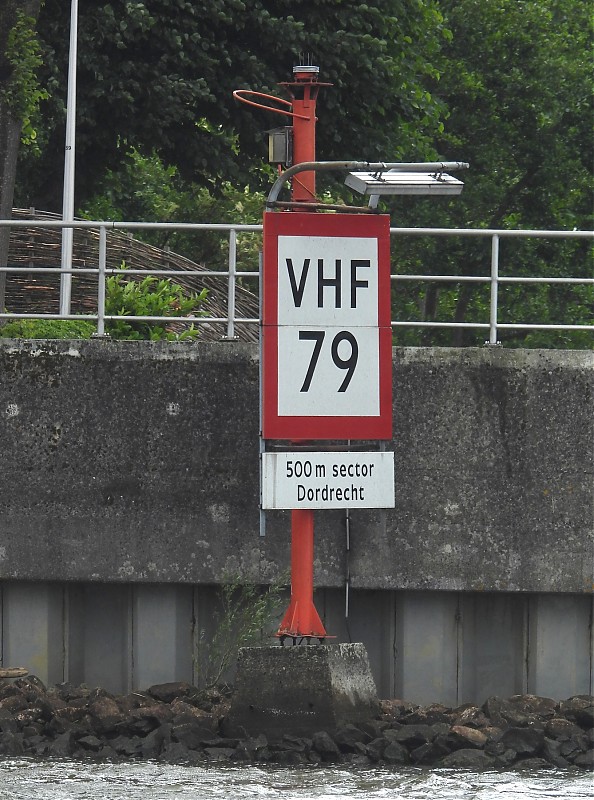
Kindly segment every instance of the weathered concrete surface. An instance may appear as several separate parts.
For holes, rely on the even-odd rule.
[[[270,514],[265,539],[258,537],[258,347],[240,344],[103,342],[0,342],[0,579],[199,583],[215,583],[231,572],[266,583],[289,566],[289,519],[286,513]],[[411,348],[394,350],[394,448],[396,456],[396,508],[387,512],[352,512],[350,570],[352,585],[364,589],[493,590],[539,592],[592,592],[594,555],[594,352]],[[344,584],[345,556],[344,513],[336,511],[316,514],[316,586],[338,587]]]
[[[239,653],[234,690],[230,710],[225,722],[225,733],[230,736],[257,735],[264,731],[269,739],[282,739],[283,735],[310,736],[321,729],[331,734],[347,724],[372,720],[379,714],[379,704],[366,650],[362,643],[287,647],[256,647],[242,648]]]

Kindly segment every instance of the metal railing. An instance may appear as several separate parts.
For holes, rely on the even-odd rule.
[[[259,317],[236,317],[236,296],[239,279],[259,279],[258,271],[237,270],[237,235],[243,232],[260,233],[263,225],[78,221],[71,223],[55,220],[0,220],[0,227],[21,228],[55,228],[92,229],[99,232],[98,266],[66,269],[55,267],[8,266],[0,268],[0,273],[54,274],[97,275],[97,314],[21,313],[1,312],[0,319],[36,319],[87,320],[96,322],[98,336],[105,335],[105,322],[124,318],[128,321],[205,324],[214,323],[225,325],[224,339],[235,339],[237,323],[259,324]],[[594,241],[594,232],[585,231],[508,230],[429,228],[390,228],[391,237],[460,237],[491,238],[490,275],[468,275],[392,274],[392,281],[489,284],[490,288],[489,320],[484,322],[454,322],[415,320],[392,320],[391,327],[436,328],[463,328],[489,331],[487,344],[498,344],[498,330],[594,331],[594,318],[591,324],[509,323],[499,322],[499,289],[504,284],[577,284],[594,286],[594,273],[592,278],[505,276],[500,275],[499,245],[501,239],[583,239]],[[115,274],[143,275],[212,277],[227,280],[227,314],[223,316],[204,316],[164,317],[107,315],[105,311],[106,277]],[[228,270],[124,269],[107,268],[107,233],[114,230],[121,231],[157,230],[195,232],[204,231],[217,232],[228,235]]]
[[[507,284],[569,284],[594,285],[594,268],[592,278],[507,276],[500,275],[499,245],[501,239],[588,239],[594,242],[594,231],[560,231],[526,230],[422,228],[391,228],[391,236],[421,236],[470,237],[491,238],[490,276],[438,275],[391,275],[393,281],[414,281],[462,283],[466,282],[490,284],[490,306],[489,321],[484,323],[470,322],[444,322],[422,321],[408,322],[392,321],[392,327],[410,326],[423,327],[489,329],[489,339],[485,344],[498,345],[498,330],[531,330],[594,331],[594,308],[592,324],[504,323],[498,321],[499,301],[499,286]]]

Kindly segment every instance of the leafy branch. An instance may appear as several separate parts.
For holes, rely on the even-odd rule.
[[[184,288],[167,278],[159,279],[155,276],[149,275],[139,281],[130,279],[120,272],[106,280],[106,315],[161,317],[180,317],[203,314],[200,307],[208,295],[208,289],[188,294]],[[157,322],[118,319],[109,321],[106,325],[107,332],[115,339],[150,340],[182,340],[199,336],[199,330],[192,324],[180,334],[167,330],[166,324]],[[124,261],[121,268],[127,268]]]
[[[241,577],[227,577],[219,588],[220,610],[216,617],[216,631],[209,641],[206,631],[201,629],[199,638],[200,648],[195,661],[198,682],[207,690],[219,684],[224,676],[236,659],[240,648],[259,643],[267,636],[272,634],[271,628],[274,618],[278,614],[281,597],[286,581],[284,577],[265,588],[255,584],[242,582]]]
[[[48,92],[40,88],[37,78],[37,72],[42,63],[38,38],[35,29],[35,19],[18,8],[14,26],[9,30],[4,58],[10,68],[10,78],[0,90],[0,102],[5,104],[14,118],[22,121],[21,138],[24,144],[32,144],[36,138],[36,131],[31,120],[38,110],[40,101],[49,98]]]

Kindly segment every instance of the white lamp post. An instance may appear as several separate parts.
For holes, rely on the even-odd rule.
[[[78,0],[71,0],[71,10],[67,102],[63,199],[63,222],[72,222],[74,218],[75,143],[76,117],[76,89]],[[62,272],[60,283],[60,315],[70,315],[72,272]],[[72,270],[73,234],[73,228],[63,228],[62,235],[61,270]]]

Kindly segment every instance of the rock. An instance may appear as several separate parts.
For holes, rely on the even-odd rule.
[[[582,730],[578,724],[564,718],[557,717],[547,721],[545,728],[545,735],[552,739],[564,741],[581,734]]]
[[[78,746],[85,750],[97,752],[103,747],[103,742],[97,737],[91,734],[86,736],[82,737],[78,740]]]
[[[570,698],[560,703],[559,710],[559,715],[578,724],[581,728],[588,729],[594,727],[594,697],[589,695],[579,695]]]
[[[532,758],[527,758],[516,761],[511,767],[515,770],[527,770],[532,771],[552,768],[552,765],[543,758],[537,757]]]
[[[381,702],[383,716],[359,722],[344,721],[333,736],[321,729],[312,736],[277,732],[271,743],[263,733],[249,738],[226,737],[221,720],[229,703],[227,696],[219,692],[199,695],[195,687],[184,682],[155,685],[148,692],[137,692],[115,697],[104,690],[64,684],[49,690],[33,675],[14,684],[0,685],[0,753],[10,755],[92,758],[151,758],[173,763],[196,764],[208,761],[228,761],[293,765],[341,762],[366,767],[369,763],[435,765],[473,769],[551,765],[560,769],[570,766],[592,770],[594,737],[593,698],[584,694],[558,703],[548,698],[521,694],[507,699],[489,698],[482,708],[469,704],[453,710],[438,703],[423,708],[398,700]],[[205,712],[204,703],[214,710]]]
[[[169,705],[163,705],[164,708],[169,708],[174,716],[182,715],[191,716],[204,722],[208,721],[210,723],[216,718],[212,711],[206,711],[190,702],[189,703],[189,698],[177,698]]]
[[[588,750],[588,741],[586,736],[582,731],[580,734],[569,739],[560,742],[560,752],[562,756],[571,760],[580,753],[584,752]]]
[[[383,759],[386,763],[393,764],[406,764],[410,763],[410,757],[407,749],[402,745],[397,742],[389,742],[383,752]]]
[[[250,762],[254,760],[254,755],[249,748],[245,742],[240,742],[238,746],[233,753],[231,757],[232,760],[242,762]]]
[[[492,768],[495,764],[495,759],[483,751],[474,749],[461,749],[447,755],[440,761],[440,766],[448,768],[478,770],[482,770]]]
[[[365,747],[366,749],[366,754],[372,761],[377,762],[381,760],[385,749],[390,742],[386,739],[382,737],[370,741]]]
[[[594,771],[594,750],[590,749],[589,750],[576,756],[573,760],[574,766],[590,771]]]
[[[184,745],[178,742],[172,742],[164,747],[163,751],[159,757],[159,761],[171,764],[181,764],[194,765],[202,763],[205,757],[202,752],[189,751]]]
[[[328,762],[338,761],[340,756],[339,748],[326,731],[320,731],[313,734],[312,741],[312,748],[321,756],[323,761]]]
[[[200,748],[203,741],[212,737],[212,732],[195,723],[194,721],[188,721],[184,722],[174,722],[171,726],[171,736],[174,741],[182,743],[189,749],[195,750]]]
[[[210,738],[201,742],[201,746],[205,747],[218,748],[226,748],[235,749],[239,743],[239,740],[237,738],[225,737],[210,737]]]
[[[412,761],[417,764],[428,765],[432,765],[451,752],[446,735],[438,735],[432,742],[428,742],[414,749],[410,754]]]
[[[24,754],[24,736],[20,733],[5,732],[0,737],[0,753],[12,756]]]
[[[47,692],[47,688],[43,682],[35,675],[30,675],[27,677],[22,677],[14,681],[14,685],[20,689],[26,694],[31,692],[33,696],[37,696],[41,694],[45,695]]]
[[[369,741],[382,736],[384,731],[390,727],[390,723],[386,720],[369,720],[367,721],[361,721],[357,723],[357,728],[358,728],[369,736]]]
[[[408,749],[413,749],[427,742],[431,741],[434,737],[434,733],[431,727],[427,725],[406,725],[401,728],[395,730],[391,729],[387,729],[384,733],[384,738],[406,745]]]
[[[173,719],[173,714],[170,707],[164,704],[153,704],[132,709],[127,716],[127,718],[123,724],[131,734],[145,735],[157,728],[164,723],[169,722]]]
[[[18,724],[16,720],[12,714],[6,709],[0,707],[0,733],[12,732],[13,733],[18,730]]]
[[[490,720],[482,710],[475,706],[469,706],[460,711],[455,713],[455,724],[466,727],[480,729],[487,728],[490,724]]]
[[[561,742],[545,737],[542,749],[542,755],[546,760],[549,763],[559,768],[563,768],[569,766],[569,761],[561,755]]]
[[[287,734],[285,734],[279,746],[284,750],[293,750],[297,752],[307,752],[311,749],[312,741],[304,737],[297,737]],[[265,743],[265,747],[267,744],[266,736],[262,735],[257,739],[262,739]]]
[[[503,733],[503,729],[499,727],[492,726],[488,726],[481,731],[487,736],[489,741],[498,741]]]
[[[158,700],[165,703],[172,703],[176,698],[189,696],[195,694],[197,690],[189,683],[182,681],[180,682],[172,682],[154,685],[147,690],[149,695]]]
[[[423,725],[427,725],[432,726],[438,723],[444,723],[451,724],[453,717],[452,709],[440,704],[433,704],[423,708],[417,709],[407,714],[400,715],[399,720],[402,724]]]
[[[24,726],[21,731],[26,740],[40,735],[43,729],[43,723],[36,723]]]
[[[366,768],[371,764],[370,759],[366,755],[354,753],[349,753],[351,754],[347,754],[346,759],[348,764],[356,768]]]
[[[205,752],[210,762],[211,761],[226,761],[230,759],[234,752],[235,748],[221,747],[207,747],[204,752]]]
[[[11,695],[0,701],[0,709],[3,709],[12,714],[18,713],[18,712],[28,708],[28,703],[23,693],[19,691],[18,694]]]
[[[69,704],[76,699],[88,699],[90,691],[85,685],[75,686],[68,682],[63,682],[55,685],[51,691],[55,693],[61,700]]]
[[[256,737],[249,740],[251,745],[256,753],[268,747],[268,742],[267,737],[263,734],[261,734]],[[311,746],[311,740],[308,745]],[[308,741],[307,739],[303,741]]]
[[[39,757],[47,756],[49,753],[49,747],[50,743],[46,737],[38,734],[37,736],[29,737],[23,742],[24,746],[28,753],[32,754]]]
[[[135,736],[129,737],[121,735],[109,742],[110,746],[118,755],[128,757],[133,757],[139,754],[142,749],[142,738]]]
[[[502,750],[495,758],[495,766],[502,768],[507,768],[514,764],[516,760],[517,756],[515,751],[509,748],[502,748]],[[491,752],[487,754],[492,755]]]
[[[379,700],[380,709],[380,713],[384,716],[394,719],[398,719],[402,715],[411,713],[419,707],[399,699]]]
[[[249,738],[238,743],[232,758],[236,760],[247,761],[267,761],[270,757],[270,752],[268,748],[268,742],[267,738],[263,733],[254,738]],[[287,740],[286,744],[288,750],[291,747],[291,743]],[[293,737],[286,737],[289,739]]]
[[[505,731],[502,735],[500,741],[506,748],[512,748],[518,755],[525,756],[535,756],[540,750],[544,742],[544,735],[542,731],[526,728],[519,728],[513,727]]]
[[[48,744],[48,754],[54,757],[65,758],[71,756],[73,753],[76,745],[72,731],[68,731],[62,734],[61,734],[53,741]]]
[[[52,718],[46,725],[47,732],[52,735],[57,735],[65,732],[69,730],[73,730],[82,729],[84,722],[86,721],[85,729],[90,727],[90,718],[85,718],[84,710],[80,709],[71,709],[67,707],[54,714]]]
[[[494,697],[489,698],[483,706],[483,711],[492,722],[499,727],[505,727],[505,723],[515,727],[523,727],[541,722],[556,715],[558,705],[553,699],[532,695],[516,695],[506,699]]]
[[[460,725],[453,725],[450,729],[447,739],[450,750],[465,749],[472,748],[483,749],[489,739],[485,733],[473,728]]]
[[[86,705],[81,706],[75,705],[70,705],[58,710],[54,714],[54,718],[59,717],[72,723],[78,722],[84,719],[87,715],[88,710]]]
[[[16,686],[12,683],[0,683],[0,701],[12,696],[23,696],[23,692]]]
[[[361,743],[357,743],[355,746],[355,754],[357,755],[366,756],[367,758],[367,751],[368,753],[367,747],[365,744]]]
[[[307,763],[307,756],[296,751],[292,750],[280,750],[275,757],[275,762],[288,766],[295,766]]]
[[[113,732],[119,724],[125,721],[125,717],[120,710],[118,705],[112,697],[105,694],[96,696],[90,702],[88,712],[91,718],[91,724],[96,733],[103,734]]]
[[[366,743],[372,740],[372,737],[353,724],[349,724],[340,728],[334,737],[334,741],[342,752],[355,752],[355,745],[358,743]]]
[[[164,748],[171,743],[171,726],[167,723],[160,726],[142,738],[140,752],[143,757],[149,759],[154,759],[158,757]]]

